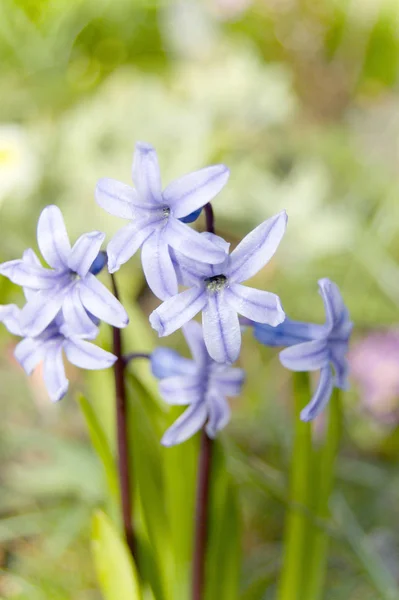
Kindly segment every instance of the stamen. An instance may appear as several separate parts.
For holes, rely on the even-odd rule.
[[[212,292],[216,292],[220,291],[226,286],[227,282],[227,278],[224,274],[221,274],[210,277],[204,279],[205,284],[208,290]]]
[[[170,208],[166,206],[162,208],[163,217],[165,218],[169,217],[170,213]]]

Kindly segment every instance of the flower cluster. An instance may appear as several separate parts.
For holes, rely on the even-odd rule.
[[[105,235],[98,231],[83,234],[71,248],[61,211],[55,206],[47,206],[40,215],[37,232],[38,247],[50,268],[44,268],[32,249],[26,251],[21,259],[0,264],[0,273],[24,289],[27,303],[21,310],[13,305],[0,307],[0,319],[11,332],[25,338],[16,347],[15,356],[28,374],[42,360],[44,367],[44,379],[51,398],[56,401],[65,394],[68,386],[63,367],[62,351],[71,363],[86,369],[104,368],[112,365],[116,357],[88,342],[96,337],[100,320],[120,329],[128,325],[128,316],[122,305],[96,277],[106,263],[110,273],[114,273],[140,249],[142,266],[148,285],[162,303],[150,316],[150,323],[160,336],[166,336],[182,328],[194,360],[185,359],[172,350],[158,347],[151,357],[152,371],[160,381],[160,392],[166,403],[190,406],[166,433],[162,441],[166,446],[182,442],[204,426],[211,438],[229,421],[230,412],[226,397],[239,394],[244,380],[244,372],[230,365],[240,357],[242,319],[253,324],[256,338],[264,344],[292,346],[281,353],[282,363],[292,370],[320,370],[320,382],[313,399],[301,416],[307,420],[318,414],[328,400],[333,385],[345,388],[347,370],[345,356],[352,326],[337,287],[326,279],[318,282],[328,316],[325,325],[304,324],[286,319],[280,300],[275,294],[242,285],[263,267],[274,255],[286,230],[287,218],[285,210],[263,222],[244,238],[230,254],[228,242],[210,231],[200,233],[187,225],[197,219],[203,208],[209,212],[210,203],[228,181],[229,171],[225,165],[214,165],[183,176],[163,189],[156,152],[148,143],[137,143],[135,151],[132,172],[134,188],[112,179],[103,178],[97,183],[95,195],[97,203],[111,214],[130,221],[107,244],[107,258],[101,248]],[[202,311],[202,327],[191,319]]]

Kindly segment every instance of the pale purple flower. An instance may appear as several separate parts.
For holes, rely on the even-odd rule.
[[[121,265],[128,261],[140,247],[143,270],[149,286],[157,297],[165,299],[176,294],[179,289],[169,250],[170,246],[189,257],[213,264],[224,260],[224,252],[210,240],[203,237],[180,220],[196,211],[215,197],[225,185],[229,176],[229,169],[223,165],[214,165],[186,175],[171,183],[162,191],[160,173],[156,151],[151,145],[141,142],[136,144],[132,172],[135,189],[118,181],[108,178],[100,179],[96,188],[96,199],[99,205],[111,214],[132,221],[115,235],[108,245],[108,266],[110,273],[117,271]]]
[[[21,313],[21,327],[26,335],[37,336],[51,323],[61,310],[64,318],[74,332],[90,335],[96,330],[91,315],[116,327],[125,327],[128,323],[127,313],[121,304],[101,282],[90,271],[92,265],[99,253],[105,234],[98,231],[82,234],[71,249],[61,210],[52,204],[43,210],[38,220],[37,237],[39,249],[51,269],[44,268],[32,250],[25,251],[24,258],[7,262],[0,265],[0,273],[30,292],[27,303]]]
[[[276,328],[271,328],[264,324],[254,323],[254,335],[263,344],[271,346],[291,346],[280,353],[281,363],[287,368],[294,371],[310,371],[321,370],[317,388],[310,402],[301,412],[301,420],[306,421],[314,419],[326,406],[330,398],[334,386],[344,390],[348,388],[348,362],[346,356],[348,349],[349,339],[353,326],[337,285],[325,277],[319,281],[319,292],[323,300],[326,314],[326,322],[322,325],[300,322],[287,319]]]
[[[54,402],[63,398],[67,392],[69,383],[66,377],[63,360],[63,352],[69,362],[82,369],[95,370],[107,368],[113,365],[116,360],[116,356],[85,340],[95,338],[98,331],[96,327],[91,333],[77,335],[65,322],[61,313],[38,335],[33,337],[27,337],[17,344],[14,353],[17,360],[29,376],[39,363],[43,362],[43,374],[44,382],[50,398]],[[13,335],[24,336],[21,326],[22,311],[15,305],[0,306],[0,320]]]
[[[160,379],[159,388],[161,396],[169,405],[189,405],[187,409],[166,432],[162,439],[162,445],[171,446],[185,441],[205,426],[208,437],[214,438],[220,430],[226,426],[230,419],[230,408],[226,398],[239,395],[241,391],[245,376],[244,370],[217,363],[210,358],[204,342],[201,325],[192,321],[183,326],[183,332],[194,360],[181,357],[176,351],[165,348],[158,348],[151,354],[151,362],[153,374]]]
[[[255,321],[275,326],[282,322],[285,317],[279,298],[275,294],[241,285],[241,283],[256,274],[273,256],[285,232],[287,216],[284,210],[260,225],[247,235],[230,255],[226,254],[223,263],[214,265],[197,262],[175,253],[175,266],[179,282],[190,288],[167,300],[150,315],[150,323],[160,336],[169,335],[181,327],[201,311],[204,337],[206,346],[211,357],[216,361],[222,363],[231,363],[236,361],[240,353],[241,341],[241,333],[238,314]],[[206,232],[201,235],[206,239],[210,239],[224,247],[225,242],[217,236]]]

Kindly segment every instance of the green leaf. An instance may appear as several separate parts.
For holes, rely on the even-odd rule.
[[[137,573],[133,560],[126,544],[120,537],[108,517],[102,511],[98,511],[93,515],[92,532],[92,547],[96,571],[99,584],[105,600],[142,600],[142,596]]]
[[[81,395],[78,398],[78,402],[86,421],[91,441],[95,450],[103,465],[109,491],[113,498],[118,499],[119,495],[118,475],[114,457],[109,446],[106,436],[96,415],[91,405],[86,398]]]
[[[240,514],[239,514],[236,488],[227,468],[223,446],[218,442],[214,442],[212,456],[212,466],[207,549],[206,572],[206,591],[205,596],[206,600],[234,600],[238,599],[240,580],[241,548]]]

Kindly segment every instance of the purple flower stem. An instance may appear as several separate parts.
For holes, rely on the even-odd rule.
[[[133,504],[131,494],[130,472],[129,463],[128,443],[127,420],[127,409],[126,390],[124,376],[126,363],[122,353],[122,337],[120,329],[113,327],[113,352],[117,357],[114,367],[117,437],[119,480],[123,523],[125,538],[133,558],[135,560],[136,548],[132,514]],[[115,278],[111,273],[112,286],[115,297],[119,300],[119,296]]]
[[[204,596],[205,580],[205,568],[208,533],[208,520],[209,498],[211,467],[213,444],[213,440],[209,438],[204,427],[201,433],[201,442],[199,458],[198,471],[196,504],[194,550],[193,561],[192,586],[192,600],[202,600]],[[204,207],[206,222],[206,228],[208,232],[215,233],[214,224],[214,215],[211,203],[207,203]]]
[[[211,233],[215,233],[214,224],[214,215],[212,206],[210,202],[208,202],[204,207],[205,216],[206,222],[206,230]]]
[[[208,513],[211,465],[213,442],[206,433],[204,428],[201,434],[201,444],[199,460],[196,506],[195,535],[193,566],[192,593],[192,600],[202,600],[204,596],[206,547],[208,535]]]

